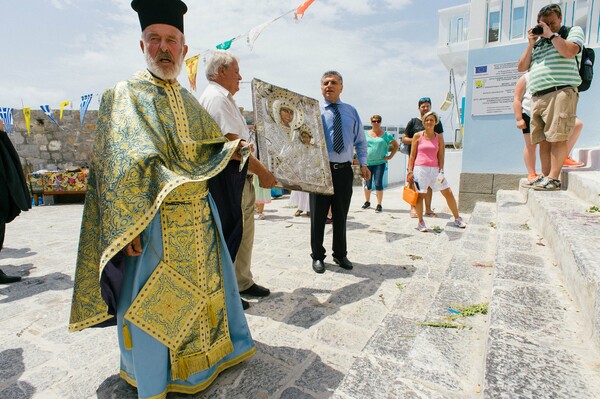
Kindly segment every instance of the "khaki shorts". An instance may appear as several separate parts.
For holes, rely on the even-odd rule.
[[[534,145],[542,141],[555,142],[567,141],[573,131],[576,119],[576,112],[579,95],[576,88],[569,87],[540,96],[534,96],[532,99],[531,122],[531,140]]]

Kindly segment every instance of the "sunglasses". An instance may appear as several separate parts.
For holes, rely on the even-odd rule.
[[[423,97],[419,99],[419,103],[422,103],[427,102],[431,103],[431,99],[428,97]]]
[[[381,120],[373,119],[375,120],[371,120],[372,123],[381,123]]]

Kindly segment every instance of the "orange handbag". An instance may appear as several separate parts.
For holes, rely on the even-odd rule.
[[[406,185],[405,184],[403,191],[403,200],[405,201],[412,206],[415,206],[417,202],[418,197],[418,193],[414,190],[414,183],[410,183]]]

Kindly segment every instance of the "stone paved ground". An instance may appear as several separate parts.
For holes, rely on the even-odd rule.
[[[408,207],[401,199],[401,187],[393,187],[384,194],[383,213],[360,209],[363,199],[361,188],[356,186],[348,223],[349,256],[356,268],[346,271],[333,264],[330,256],[326,260],[326,274],[318,275],[311,270],[308,217],[293,217],[294,209],[287,206],[287,196],[266,206],[266,220],[257,221],[253,268],[256,281],[272,289],[271,297],[251,301],[251,307],[246,313],[258,350],[258,354],[241,365],[223,373],[206,392],[193,396],[169,394],[169,398],[328,398],[334,394],[357,361],[365,357],[363,351],[376,332],[381,336],[383,323],[391,312],[408,305],[397,306],[404,293],[414,295],[414,306],[427,314],[433,297],[421,300],[416,288],[431,274],[442,278],[458,249],[460,241],[465,232],[450,225],[450,215],[440,194],[434,195],[434,205],[440,213],[439,219],[426,219],[430,226],[438,225],[442,232],[424,234],[416,231],[416,221],[408,217]],[[136,398],[136,391],[118,377],[119,358],[115,329],[92,329],[77,333],[68,333],[67,327],[82,205],[38,206],[7,225],[5,248],[0,255],[0,268],[8,274],[17,274],[25,277],[21,283],[0,286],[0,398]],[[326,249],[330,251],[332,229],[328,226],[326,232]],[[403,353],[390,346],[391,356]]]

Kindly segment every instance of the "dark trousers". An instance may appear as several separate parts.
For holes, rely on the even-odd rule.
[[[334,191],[334,195],[330,196],[310,193],[311,225],[311,257],[315,260],[324,260],[326,252],[323,246],[325,223],[329,208],[331,205],[333,221],[333,232],[332,255],[336,258],[341,259],[347,255],[346,226],[347,215],[349,210],[352,195],[353,173],[351,166],[348,166],[341,169],[331,169]]]
[[[4,221],[5,220],[0,220],[0,252],[2,249],[5,236],[5,229],[6,225]]]

